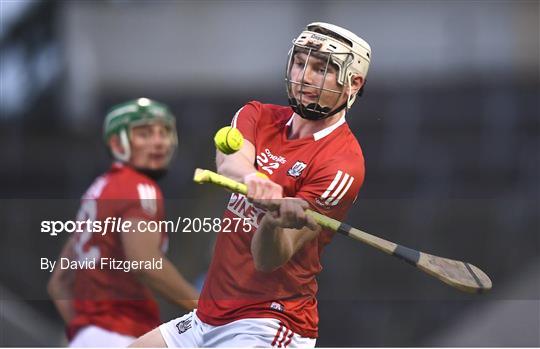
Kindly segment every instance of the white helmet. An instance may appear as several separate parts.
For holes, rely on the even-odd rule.
[[[350,31],[335,25],[321,22],[315,22],[307,25],[303,32],[293,41],[293,46],[289,52],[289,56],[286,74],[287,88],[290,106],[301,116],[308,119],[316,120],[325,118],[335,114],[344,108],[350,108],[355,101],[356,95],[350,93],[352,76],[361,76],[365,82],[369,67],[371,55],[371,49],[368,43]],[[303,80],[303,75],[301,81],[295,81],[291,79],[290,72],[294,55],[298,52],[303,52],[310,56],[324,56],[327,60],[326,65],[332,62],[338,69],[337,84],[349,89],[349,94],[347,102],[335,109],[336,105],[329,107],[319,106],[318,101],[305,106],[292,95],[292,85],[309,86]],[[323,88],[324,84],[324,78],[320,86],[311,86],[317,88],[322,92],[323,90],[340,94],[346,90],[338,91]],[[308,62],[306,58],[304,73]]]

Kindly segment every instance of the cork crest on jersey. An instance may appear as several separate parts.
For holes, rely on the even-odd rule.
[[[307,164],[301,161],[297,161],[287,172],[288,175],[294,178],[298,178],[306,168],[307,166]]]

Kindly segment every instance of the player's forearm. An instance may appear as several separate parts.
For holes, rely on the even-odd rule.
[[[256,172],[256,169],[254,165],[255,158],[254,157],[255,151],[253,146],[247,142],[242,150],[230,155],[225,155],[219,152],[216,153],[216,164],[217,172],[223,175],[238,181],[243,182],[244,178],[249,174]]]
[[[236,160],[232,161],[229,159],[227,159],[218,164],[217,165],[217,172],[225,176],[241,182],[243,182],[244,178],[248,175],[252,173],[257,172],[253,164],[248,162],[245,158],[239,156]],[[229,155],[229,157],[236,156],[234,155]]]
[[[261,221],[259,226],[252,239],[251,250],[254,261],[255,267],[258,271],[269,272],[274,271],[286,263],[292,257],[294,250],[291,242],[284,229],[276,225],[265,215]]]
[[[60,272],[56,269],[47,286],[47,291],[60,315],[66,324],[70,322],[74,315],[73,302],[73,296],[71,291],[72,285],[72,275],[66,275],[67,269]]]
[[[73,306],[73,302],[71,299],[67,300],[55,300],[57,299],[53,300],[53,301],[57,310],[65,323],[69,324],[73,318],[75,314],[75,312]]]
[[[161,257],[163,261],[163,268],[160,270],[154,270],[150,269],[146,270],[141,270],[138,274],[139,279],[146,285],[161,295],[172,303],[176,304],[187,310],[191,310],[197,307],[198,293],[194,287],[180,274],[172,263],[165,257]]]
[[[74,280],[74,272],[70,269],[55,268],[47,285],[47,291],[54,304],[63,320],[67,324],[71,321],[75,314],[73,306],[73,296],[72,291]],[[70,238],[63,248],[59,257],[59,258],[67,258],[71,259],[74,258],[73,247],[74,239]]]

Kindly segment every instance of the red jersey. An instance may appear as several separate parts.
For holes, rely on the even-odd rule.
[[[283,322],[286,326],[302,336],[314,338],[318,337],[318,318],[316,294],[318,289],[316,277],[322,269],[320,258],[323,247],[330,242],[334,233],[324,230],[314,239],[303,246],[285,265],[270,273],[256,271],[250,250],[251,239],[264,213],[248,202],[244,195],[232,194],[224,215],[228,217],[252,218],[253,222],[250,233],[243,232],[241,227],[235,232],[219,232],[213,258],[198,304],[197,314],[202,321],[215,326],[246,318],[275,318]],[[364,178],[364,160],[360,146],[343,118],[333,125],[306,138],[288,139],[287,135],[295,118],[300,118],[288,107],[250,102],[237,113],[232,123],[256,149],[256,168],[284,188],[284,196],[301,198],[307,201],[313,210],[342,221],[356,198]]]
[[[101,258],[112,258],[118,261],[126,261],[120,233],[117,229],[104,234],[87,231],[76,235],[75,253],[79,261],[95,261],[95,267],[76,270],[73,295],[75,315],[68,327],[68,337],[72,337],[80,328],[92,324],[122,334],[138,337],[158,326],[160,322],[158,307],[150,290],[138,281],[132,272],[126,272],[122,269],[101,268]],[[108,216],[124,219],[141,219],[151,221],[161,220],[164,216],[164,208],[162,194],[155,181],[126,165],[115,163],[108,172],[97,178],[84,195],[77,219],[83,221],[87,220],[105,222]],[[162,251],[165,252],[168,240],[165,232],[162,232]]]

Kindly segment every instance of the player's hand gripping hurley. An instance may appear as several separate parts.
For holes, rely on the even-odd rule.
[[[342,234],[367,244],[389,254],[399,258],[455,288],[470,293],[482,293],[492,289],[492,283],[489,277],[481,270],[475,266],[468,263],[435,256],[402,246],[367,233],[336,220],[308,209],[306,213],[313,217],[318,224],[322,227]],[[198,183],[212,183],[238,193],[247,194],[247,186],[231,179],[208,170],[196,169],[194,176],[194,181]]]

